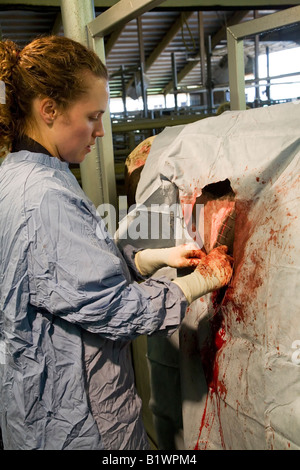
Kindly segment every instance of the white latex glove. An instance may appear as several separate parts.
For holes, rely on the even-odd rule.
[[[228,284],[232,275],[232,258],[226,254],[227,250],[227,247],[222,245],[214,249],[200,261],[194,272],[188,275],[173,280],[173,282],[179,286],[190,304],[198,298],[208,293],[218,289]]]
[[[190,244],[185,244],[170,248],[156,249],[146,249],[138,252],[135,256],[135,263],[140,273],[144,276],[152,275],[156,271],[161,268],[167,266],[176,268],[189,267],[196,267],[202,258],[205,257],[205,253],[192,243]]]

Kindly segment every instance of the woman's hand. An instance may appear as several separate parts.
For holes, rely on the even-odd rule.
[[[184,244],[174,247],[166,249],[165,256],[166,254],[166,265],[176,268],[193,267],[197,267],[201,260],[206,257],[206,254],[194,244],[190,243],[191,244]]]
[[[224,245],[221,245],[211,250],[207,256],[205,256],[197,266],[194,272],[198,272],[203,278],[214,278],[215,286],[213,290],[224,286],[228,284],[231,278],[233,269],[232,271],[233,258],[227,254],[228,247]]]
[[[205,257],[205,253],[194,244],[184,244],[170,248],[156,249],[146,249],[138,252],[135,257],[135,263],[138,269],[143,276],[151,275],[160,268],[167,266],[175,268],[195,267],[199,264],[200,260]]]
[[[233,262],[233,258],[227,255],[227,246],[219,246],[211,251],[209,254],[201,259],[193,273],[182,277],[177,278],[172,281],[179,286],[185,295],[189,303],[191,303],[198,298],[208,293],[221,288],[229,283],[233,272],[232,266]]]

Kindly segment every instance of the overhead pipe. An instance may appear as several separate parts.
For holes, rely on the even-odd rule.
[[[205,52],[205,40],[204,27],[203,12],[199,10],[198,15],[198,24],[199,42],[200,64],[200,81],[203,86],[205,86],[206,81],[206,77]],[[201,94],[202,98],[202,103],[206,108],[207,106],[207,97],[206,93],[202,93],[204,94]]]
[[[260,35],[256,34],[254,39],[255,45],[255,81],[256,85],[259,83],[259,36]],[[255,88],[255,107],[259,107],[260,103],[260,88],[261,87],[257,86]],[[254,12],[254,19],[258,19],[258,13],[255,9]]]
[[[206,84],[207,90],[207,98],[208,112],[211,113],[213,108],[213,91],[212,82],[211,61],[212,52],[211,41],[211,37],[210,34],[207,38],[206,47],[207,70],[207,80]]]
[[[138,40],[139,46],[140,66],[140,70],[141,90],[143,102],[144,116],[146,119],[148,116],[147,92],[146,89],[144,77],[145,69],[145,60],[144,45],[142,27],[142,21],[141,16],[137,17]]]
[[[266,95],[269,102],[271,98],[270,91],[270,61],[269,52],[269,48],[267,45],[266,49],[266,53],[267,67],[267,78]]]
[[[175,107],[175,108],[176,113],[178,109],[177,96],[178,89],[177,76],[177,71],[176,56],[174,52],[173,51],[171,55],[172,63],[172,70],[173,84],[173,88]]]
[[[124,110],[124,117],[126,118],[128,116],[126,102],[126,85],[125,80],[124,65],[121,65],[121,73],[122,91],[122,98]]]

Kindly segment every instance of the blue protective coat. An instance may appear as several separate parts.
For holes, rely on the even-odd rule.
[[[170,333],[178,326],[186,310],[187,302],[180,289],[166,278],[148,279],[140,284],[132,280],[128,263],[134,271],[133,254],[128,246],[127,264],[109,235],[94,206],[84,194],[66,163],[48,155],[23,151],[9,154],[0,168],[0,411],[4,449],[146,449],[148,444],[140,416],[140,400],[136,393],[130,353],[130,341],[139,335],[157,332]]]

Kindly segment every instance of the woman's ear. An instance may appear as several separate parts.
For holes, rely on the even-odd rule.
[[[57,107],[56,103],[53,99],[49,98],[45,98],[40,101],[39,112],[42,119],[47,125],[52,125],[57,115]]]

